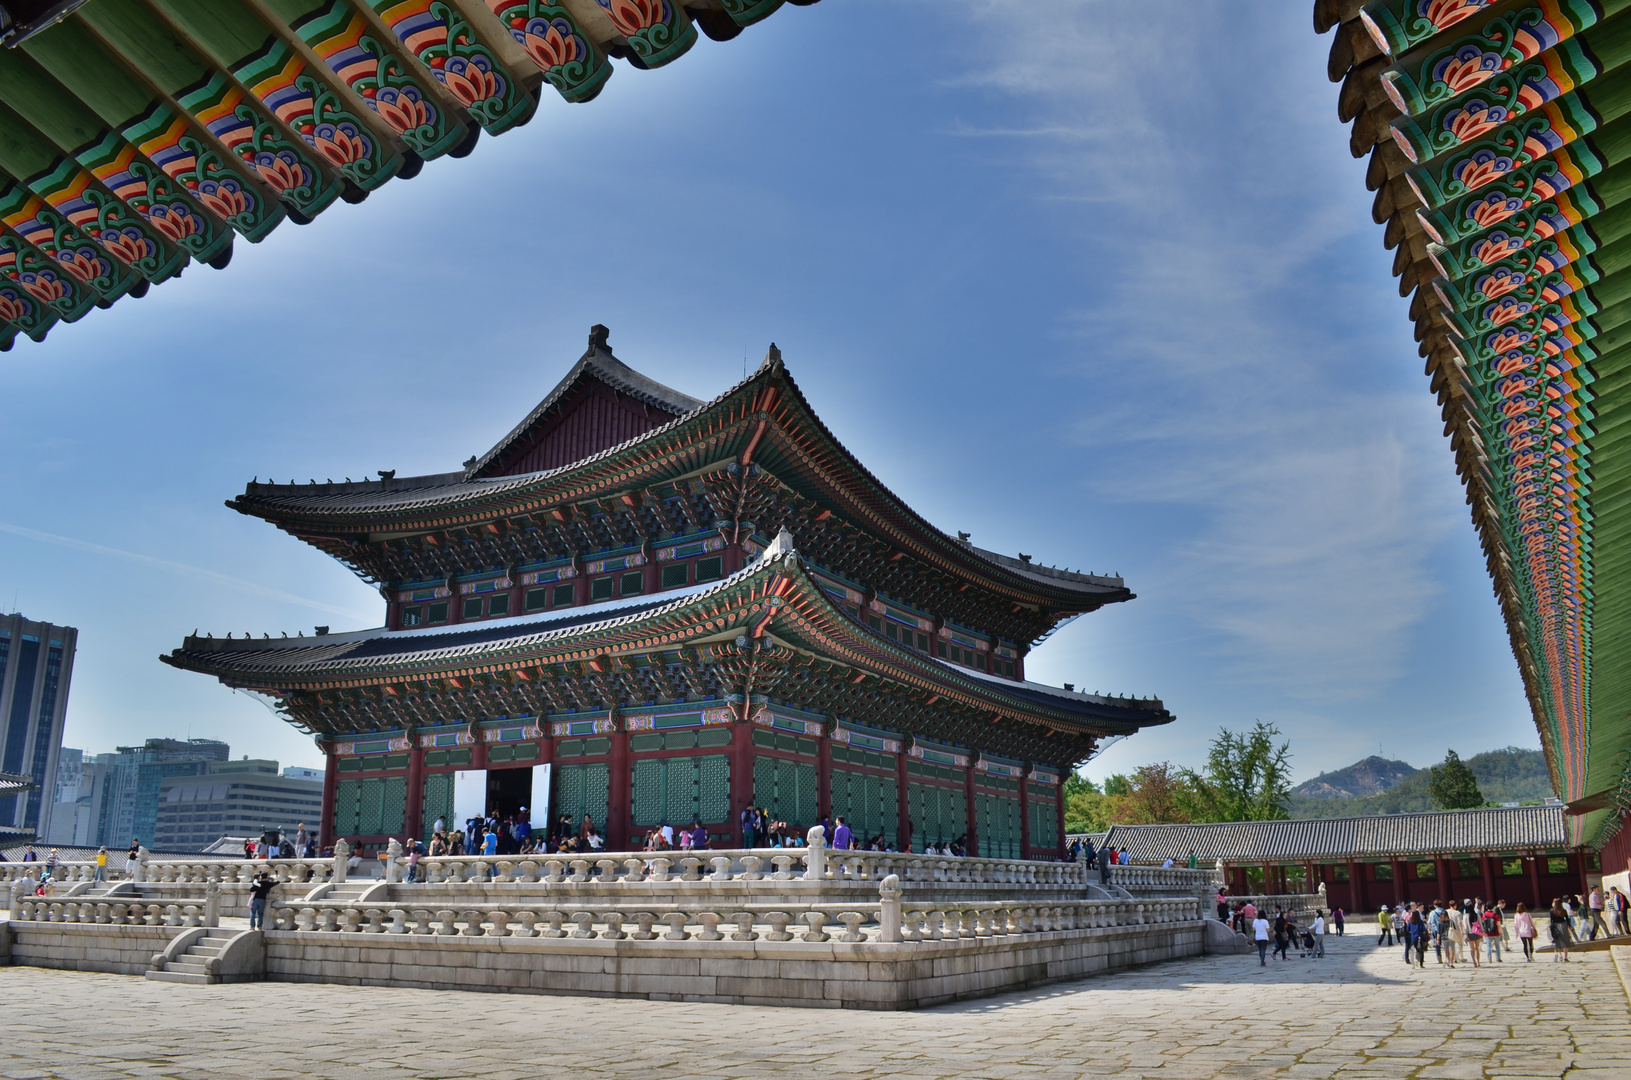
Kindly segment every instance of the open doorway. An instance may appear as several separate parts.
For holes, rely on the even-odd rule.
[[[533,806],[533,770],[529,768],[490,769],[487,774],[487,812],[504,821],[518,815],[525,807],[530,812]]]

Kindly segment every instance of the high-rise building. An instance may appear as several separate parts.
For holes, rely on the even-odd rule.
[[[44,842],[53,845],[82,846],[90,841],[90,819],[89,780],[91,775],[83,749],[62,747],[59,752],[59,759],[56,773],[55,796],[47,830],[40,834]]]
[[[140,747],[119,747],[112,755],[98,755],[92,769],[91,814],[95,824],[94,844],[125,845],[132,837],[151,847],[156,832],[158,805],[163,781],[170,777],[203,775],[210,763],[229,760],[229,744],[211,739],[149,739]]]
[[[201,850],[223,837],[258,837],[268,830],[278,830],[291,836],[303,822],[314,834],[321,819],[323,776],[322,770],[290,769],[280,776],[276,760],[247,759],[206,763],[206,771],[196,776],[173,776],[162,779],[156,815],[155,846],[165,850]],[[291,772],[316,774],[307,778],[290,777]]]
[[[0,795],[0,826],[33,831],[40,836],[47,835],[57,783],[56,776],[77,635],[76,629],[27,620],[18,614],[0,615],[0,772],[31,776],[35,786],[26,793]]]

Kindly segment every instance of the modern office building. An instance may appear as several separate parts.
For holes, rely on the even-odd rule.
[[[280,775],[278,761],[246,758],[238,761],[209,762],[201,775],[167,777],[161,781],[156,814],[155,845],[168,850],[202,850],[223,837],[258,837],[271,828],[292,835],[302,822],[315,833],[321,818],[323,779],[321,770],[299,770],[316,773],[315,778],[301,779]]]
[[[28,620],[18,614],[0,615],[0,772],[31,777],[32,789],[0,794],[0,826],[47,835],[56,787],[56,774],[77,637],[76,629]]]
[[[123,846],[135,837],[151,847],[156,830],[159,799],[165,778],[203,775],[211,763],[229,760],[229,744],[211,739],[149,739],[140,747],[118,747],[114,754],[98,755],[91,769],[90,808],[96,831],[90,843]]]

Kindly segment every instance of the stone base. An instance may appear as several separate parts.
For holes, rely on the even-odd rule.
[[[132,925],[109,925],[29,922],[7,924],[11,935],[10,960],[12,964],[72,970],[141,975],[147,971],[155,954],[162,953],[173,937],[183,932],[183,927]]]

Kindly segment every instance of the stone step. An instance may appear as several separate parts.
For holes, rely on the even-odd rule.
[[[204,976],[208,973],[207,967],[202,961],[196,962],[185,960],[174,960],[166,963],[164,970],[170,972],[193,974]]]
[[[162,971],[154,970],[148,970],[145,977],[150,980],[197,985],[211,985],[211,977],[207,975],[169,970]]]
[[[219,945],[210,946],[200,945],[195,945],[188,949],[186,955],[190,956],[209,957],[218,956],[225,946],[224,942]]]

